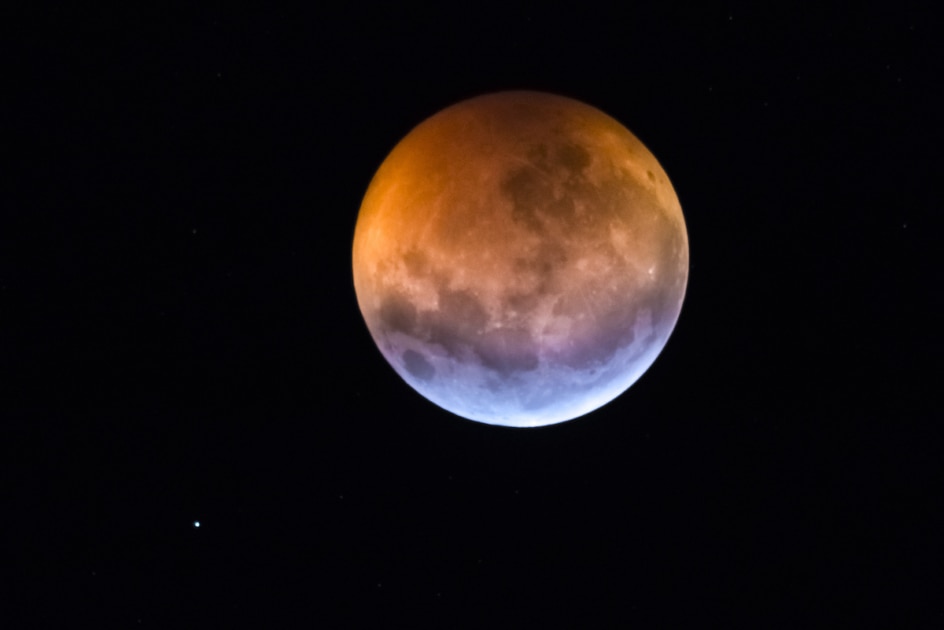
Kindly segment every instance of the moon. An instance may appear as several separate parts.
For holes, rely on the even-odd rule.
[[[469,420],[513,427],[545,426],[582,416],[613,400],[640,378],[662,351],[679,317],[687,283],[689,263],[688,237],[681,207],[670,180],[651,152],[624,126],[598,109],[570,98],[540,92],[516,91],[483,95],[450,106],[422,122],[396,145],[371,180],[358,214],[353,243],[353,276],[358,305],[374,342],[396,373],[418,393],[442,408]]]

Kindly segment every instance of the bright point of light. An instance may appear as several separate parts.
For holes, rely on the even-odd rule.
[[[193,523],[193,527],[195,528],[199,528],[200,526],[200,521],[194,521]]]

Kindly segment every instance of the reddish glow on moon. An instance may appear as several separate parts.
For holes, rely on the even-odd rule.
[[[520,427],[553,424],[583,415],[609,402],[633,384],[660,354],[679,317],[688,277],[688,239],[680,204],[668,177],[649,150],[625,127],[599,110],[571,99],[537,92],[505,92],[469,99],[439,112],[416,127],[392,150],[371,181],[360,209],[353,244],[353,272],[358,303],[372,337],[389,363],[408,384],[434,403],[462,417],[486,423]]]

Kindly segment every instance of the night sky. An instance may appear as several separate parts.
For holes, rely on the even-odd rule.
[[[543,7],[405,9],[355,6],[341,12],[307,8],[57,9],[36,17],[13,9],[5,146],[10,159],[0,220],[0,501],[2,627],[366,627],[941,627],[944,623],[944,479],[939,386],[942,350],[938,213],[941,158],[942,32],[932,12],[909,2],[787,4],[663,2],[600,13],[579,3],[566,12]],[[400,138],[429,115],[464,98],[505,89],[545,90],[587,102],[621,121],[650,148],[671,178],[685,213],[692,255],[688,289],[677,328],[654,366],[622,397],[581,419],[541,429],[516,430],[471,423],[433,406],[401,381],[375,348],[356,304],[350,248],[360,201],[377,167]]]

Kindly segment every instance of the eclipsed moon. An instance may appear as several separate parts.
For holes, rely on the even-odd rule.
[[[668,177],[650,151],[625,127],[598,109],[568,98],[543,93],[519,91],[485,95],[450,106],[415,127],[389,154],[371,181],[359,212],[353,243],[353,272],[358,303],[368,328],[381,353],[404,381],[433,403],[460,416],[485,423],[518,427],[542,426],[573,419],[606,404],[630,387],[652,364],[665,345],[678,319],[687,283],[689,262],[688,239],[681,207]]]

